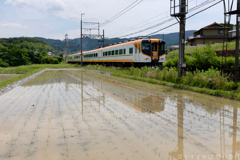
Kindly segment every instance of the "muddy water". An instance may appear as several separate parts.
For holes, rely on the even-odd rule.
[[[192,92],[177,90],[168,87],[152,85],[145,83],[106,76],[85,72],[66,70],[55,71],[47,71],[34,79],[5,93],[0,96],[0,159],[34,159],[38,160],[47,159],[70,159],[123,160],[192,159],[229,159],[233,160],[240,159],[240,108],[239,110],[240,102],[203,95]]]

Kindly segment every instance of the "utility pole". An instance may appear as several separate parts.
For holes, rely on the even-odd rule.
[[[239,81],[239,25],[240,19],[240,15],[239,12],[236,16],[236,43],[235,58],[235,72],[234,81],[237,82]],[[237,0],[237,11],[240,11],[240,0]]]
[[[81,68],[83,65],[83,60],[82,56],[83,58],[83,54],[82,50],[83,52],[82,45],[82,38],[85,37],[93,38],[100,37],[102,38],[104,36],[100,35],[100,23],[94,22],[83,22],[82,19],[82,15],[84,15],[84,13],[82,13],[81,16],[81,20],[80,25],[81,23],[80,31],[81,29],[81,36],[80,34],[81,40]],[[98,28],[82,28],[82,24],[89,25],[98,25]],[[90,31],[90,34],[82,34],[82,31],[83,29],[89,31]],[[91,32],[93,30],[98,30],[98,34],[91,34]]]
[[[81,67],[83,67],[83,59],[82,46],[82,15],[84,15],[84,13],[81,13]]]
[[[180,25],[179,42],[179,52],[178,61],[179,77],[183,76],[184,68],[186,68],[186,63],[184,62],[185,42],[185,33],[186,19],[186,15],[188,11],[188,0],[170,0],[170,6],[171,13],[170,13],[172,17],[175,17],[178,21]]]
[[[236,35],[235,39],[236,43],[235,54],[235,59],[234,76],[234,81],[237,82],[239,81],[239,33],[240,25],[239,27],[240,17],[240,0],[237,0],[237,2],[236,9],[233,9],[233,6],[234,0],[223,0],[224,8],[224,18],[226,22],[226,17],[230,17],[228,19],[228,27],[231,19],[231,15],[236,15]]]
[[[103,29],[103,47],[105,47],[105,31]]]

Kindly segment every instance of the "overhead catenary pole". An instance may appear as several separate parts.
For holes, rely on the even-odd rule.
[[[179,53],[178,66],[180,74],[180,76],[182,76],[184,71],[184,69],[186,66],[184,62],[185,46],[185,29],[186,23],[185,18],[186,20],[186,14],[183,14],[179,17],[180,21],[180,33],[179,38],[180,36],[179,43]],[[180,11],[181,9],[181,13],[185,13],[186,11],[186,1],[184,0],[182,0],[180,6],[181,6]]]
[[[239,81],[239,26],[240,18],[240,14],[237,14],[236,17],[236,43],[235,58],[235,72],[234,81],[237,82]],[[239,11],[240,9],[240,0],[237,0],[237,11]]]
[[[82,15],[84,15],[84,13],[81,13],[81,67],[83,67],[83,55],[82,48],[83,50],[82,43]]]
[[[178,77],[180,77],[182,76],[184,72],[184,68],[186,68],[186,63],[184,63],[185,41],[185,33],[186,19],[186,15],[188,11],[188,0],[170,0],[170,4],[171,6],[170,8],[171,16],[175,17],[178,21],[180,26],[179,39],[179,49],[178,64],[178,68],[179,72]]]
[[[105,31],[103,29],[103,47],[105,47]]]

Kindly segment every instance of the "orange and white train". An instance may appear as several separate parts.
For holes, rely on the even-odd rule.
[[[166,56],[165,47],[165,41],[158,39],[152,39],[148,38],[150,39],[142,39],[134,40],[116,44],[101,48],[84,52],[83,53],[83,64],[102,64],[106,65],[123,66],[134,66],[138,67],[147,65],[148,66],[158,66],[164,62],[165,62],[165,54]],[[80,63],[81,61],[81,53],[75,53],[77,54],[68,55],[66,59],[67,64],[68,63]]]

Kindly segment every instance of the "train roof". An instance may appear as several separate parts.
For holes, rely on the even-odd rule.
[[[124,42],[116,44],[109,46],[107,46],[105,47],[92,50],[83,52],[83,55],[87,53],[94,52],[96,52],[100,50],[113,48],[122,46],[132,44],[141,42],[143,40],[159,40],[161,42],[165,42],[164,40],[153,38],[147,38],[143,39],[139,39],[131,40],[127,42]],[[80,51],[79,53],[77,53],[69,55],[69,56],[80,55],[81,55]]]

